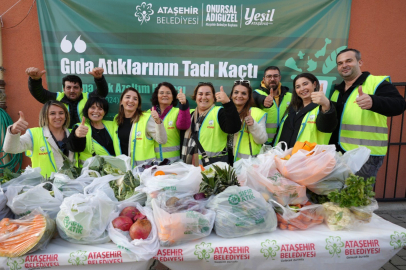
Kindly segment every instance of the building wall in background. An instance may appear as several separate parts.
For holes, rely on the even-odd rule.
[[[388,1],[376,0],[353,0],[351,11],[351,22],[348,47],[360,49],[364,63],[362,69],[376,75],[390,75],[393,82],[406,82],[406,52],[404,48],[406,41],[405,31],[406,27],[406,21],[403,16],[406,12],[406,0],[392,0]],[[40,34],[37,11],[35,4],[27,18],[19,25],[10,29],[6,29],[19,23],[26,15],[33,2],[29,0],[23,0],[3,16],[3,27],[1,31],[3,43],[3,65],[6,70],[4,74],[5,86],[7,97],[7,111],[15,122],[18,118],[18,111],[23,111],[31,128],[38,125],[38,115],[42,105],[33,98],[28,91],[27,82],[28,78],[25,72],[26,68],[32,66],[44,69]],[[400,118],[395,118],[392,133],[392,140],[400,140]],[[389,194],[393,193],[393,168],[389,168],[387,174],[388,181],[385,193]],[[0,4],[0,15],[18,1],[14,0],[2,0]],[[390,151],[389,160],[391,165],[397,163],[398,155],[395,149]],[[378,198],[382,196],[384,184],[381,180],[377,185]],[[404,186],[396,196],[405,197],[406,181]],[[403,147],[400,157],[406,159],[406,146]],[[399,176],[406,176],[406,168],[400,168]],[[386,171],[380,169],[379,178],[385,177]],[[29,165],[29,160],[25,157],[23,167]],[[43,85],[47,89],[46,79],[44,75]],[[406,141],[406,131],[403,131],[403,141]],[[405,89],[400,89],[402,95]]]

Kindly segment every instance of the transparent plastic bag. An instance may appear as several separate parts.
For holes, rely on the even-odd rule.
[[[271,201],[276,210],[276,214],[278,221],[278,227],[283,230],[305,230],[312,227],[323,223],[324,217],[324,207],[320,204],[315,204],[301,205],[301,209],[296,206],[284,206],[280,204],[273,200]]]
[[[185,193],[174,193],[169,190],[164,190],[166,191],[159,192],[156,198],[156,200],[160,208],[164,210],[169,213],[174,213],[184,211],[199,211],[204,208],[208,201],[207,199],[199,200],[195,200],[193,196],[195,194]]]
[[[178,245],[179,244],[208,236],[212,230],[215,218],[215,212],[211,210],[203,208],[199,209],[199,211],[183,211],[171,214],[160,208],[156,199],[153,199],[151,204],[153,208],[154,218],[158,231],[158,235],[161,246],[165,247]]]
[[[351,173],[355,174],[364,164],[368,159],[370,154],[370,150],[365,147],[360,147],[346,152],[342,155],[337,151],[335,155],[336,164],[334,168],[331,173],[317,182],[306,186],[307,188],[313,192],[319,195],[327,195],[331,192],[335,190],[340,190],[344,187],[345,181],[350,175]]]
[[[59,212],[59,208],[63,200],[63,196],[59,189],[53,184],[49,182],[45,182],[38,185],[34,187],[20,186],[12,186],[8,188],[6,195],[8,199],[7,205],[8,205],[15,215],[23,216],[29,213],[36,208],[40,207],[44,212],[50,216],[50,218],[55,219],[58,212]],[[51,192],[43,187],[46,185],[51,187]],[[53,191],[53,195],[51,194]]]
[[[0,188],[0,220],[2,220],[4,218],[14,218],[14,215],[10,208],[7,205],[7,198],[5,194],[4,193],[2,188]]]
[[[310,151],[307,151],[302,149],[291,156],[289,160],[281,159],[292,152],[292,148],[274,157],[277,168],[283,176],[301,185],[307,186],[319,181],[332,172],[336,164],[335,155],[335,145],[316,145],[314,149]]]
[[[142,207],[139,203],[135,202],[126,202],[118,205],[118,209],[111,214],[109,220],[108,232],[109,236],[113,242],[117,245],[117,247],[125,252],[132,258],[138,260],[148,260],[157,254],[159,247],[159,242],[157,228],[154,219],[152,209],[146,207]],[[113,227],[112,222],[115,218],[117,218],[123,209],[128,206],[133,206],[137,208],[141,213],[147,217],[148,221],[150,221],[152,229],[147,239],[136,239],[132,240],[130,236],[128,231],[122,231]]]
[[[269,153],[267,154],[261,154],[254,158],[250,157],[247,159],[241,159],[234,163],[233,167],[236,171],[237,178],[241,186],[247,185],[247,170],[250,168],[255,167],[255,169],[260,175],[267,176],[269,171],[276,168],[274,158],[274,154]]]
[[[106,196],[104,192],[100,191],[97,191],[93,194],[75,194],[69,197],[65,198],[60,207],[60,210],[56,218],[56,222],[59,234],[63,239],[76,244],[101,244],[110,241],[107,231],[107,227],[109,223],[109,216],[116,208],[116,204]]]
[[[52,238],[55,231],[55,221],[52,219],[38,208],[33,210],[31,213],[19,219],[11,219],[5,218],[0,221],[0,257],[18,257],[28,253],[31,253],[39,249],[45,249],[51,238]]]
[[[290,204],[305,204],[308,200],[306,193],[306,187],[298,184],[282,176],[278,170],[274,169],[269,170],[266,175],[262,175],[257,169],[256,165],[252,165],[254,166],[247,168],[247,181],[246,185],[251,188],[259,192],[263,196],[266,201],[273,199],[284,206]]]
[[[56,174],[53,174],[54,179],[53,180],[54,185],[61,191],[64,197],[68,197],[74,194],[80,193],[84,194],[84,188],[90,184],[91,184],[95,177],[92,177],[85,174],[83,174],[79,177],[73,180],[68,177],[67,175],[59,173],[54,173]]]
[[[248,187],[230,186],[221,193],[210,199],[206,207],[216,212],[215,225],[215,230],[216,234],[222,237],[229,238],[239,237],[252,234],[275,231],[277,225],[277,221],[275,213],[273,209],[258,192]]]
[[[131,170],[130,159],[131,158],[125,155],[121,155],[116,157],[112,156],[96,156],[89,158],[84,162],[81,174],[85,173],[87,171],[96,171],[93,169],[101,167],[100,160],[101,157],[103,159],[105,163],[109,163],[110,164],[114,167],[119,169],[123,174],[129,170]]]
[[[171,165],[161,166],[153,166],[150,168],[144,170],[141,175],[141,183],[145,185],[144,192],[149,193],[162,189],[167,190],[169,189],[175,192],[182,193],[182,192],[189,193],[198,193],[199,191],[200,182],[202,181],[201,168],[181,162],[177,162]]]
[[[40,174],[41,168],[39,167],[35,168],[31,168],[29,165],[25,170],[20,176],[9,181],[1,185],[1,187],[6,194],[8,187],[13,186],[34,186],[38,185],[43,182],[45,181],[44,177]]]
[[[120,201],[117,199],[115,194],[109,183],[112,181],[120,181],[126,176],[122,175],[107,175],[94,179],[89,185],[84,188],[84,194],[92,194],[98,191],[102,191],[113,201],[117,204],[124,202],[138,202],[143,206],[147,198],[146,194],[142,192],[142,186],[137,187],[134,191],[133,195],[124,200]]]

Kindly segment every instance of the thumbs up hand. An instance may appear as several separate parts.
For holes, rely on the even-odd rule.
[[[254,124],[254,120],[251,115],[251,109],[250,111],[249,109],[248,114],[245,118],[245,123],[246,121],[247,126],[252,126]]]
[[[372,107],[373,103],[372,99],[370,95],[366,94],[362,91],[362,87],[361,84],[358,88],[358,96],[355,101],[361,109],[369,109]]]
[[[223,86],[220,87],[220,92],[215,93],[215,97],[217,102],[221,102],[223,104],[230,102],[230,100],[226,93],[224,91]]]
[[[97,79],[101,79],[103,75],[104,69],[100,67],[95,67],[97,68],[93,68],[92,71],[91,71],[87,73],[93,76],[93,77]]]
[[[177,98],[181,104],[186,104],[186,96],[183,92],[182,89],[180,89],[178,94],[177,97]]]
[[[159,116],[158,112],[156,111],[154,105],[151,109],[151,115],[153,118],[155,122],[155,123],[160,124],[162,123],[162,121]]]
[[[30,67],[28,68],[27,68],[25,72],[26,72],[27,75],[31,77],[31,79],[35,80],[39,80],[43,75],[44,74],[47,72],[44,70],[41,71],[40,69],[34,67]]]
[[[311,93],[311,99],[313,103],[324,106],[329,106],[330,102],[326,97],[323,90],[323,85],[320,85],[320,90],[316,92],[316,91]]]
[[[81,123],[75,131],[75,133],[76,137],[81,138],[87,137],[86,136],[86,135],[88,131],[89,128],[86,125],[85,127],[86,118],[84,117],[82,117],[82,121]]]
[[[18,121],[13,124],[10,131],[11,131],[12,134],[24,133],[28,126],[28,122],[25,121],[25,119],[24,115],[22,111],[19,111],[19,113],[20,117],[19,117]]]
[[[267,108],[271,107],[273,103],[273,91],[274,90],[270,89],[270,94],[265,98],[264,103],[264,107]]]

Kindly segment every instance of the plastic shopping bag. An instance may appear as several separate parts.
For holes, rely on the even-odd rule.
[[[9,181],[1,185],[1,187],[6,194],[8,187],[13,186],[34,186],[38,185],[43,182],[44,182],[44,177],[40,174],[41,168],[39,167],[35,168],[31,168],[29,165],[25,170],[20,176]]]
[[[370,150],[365,147],[361,147],[348,151],[343,154],[336,152],[335,158],[337,163],[331,173],[315,183],[308,185],[307,188],[313,192],[319,195],[327,195],[331,192],[335,190],[340,190],[344,187],[345,181],[350,175],[351,173],[355,174],[364,164],[368,159],[370,154]]]
[[[307,186],[320,180],[332,172],[336,164],[335,155],[335,145],[316,145],[314,149],[310,151],[307,151],[302,149],[292,155],[289,160],[281,159],[291,153],[292,149],[287,150],[282,154],[275,156],[275,161],[277,168],[283,176],[301,185]]]
[[[109,219],[108,234],[112,241],[116,244],[118,248],[125,252],[132,258],[138,260],[148,260],[157,254],[159,247],[159,242],[157,228],[154,219],[152,209],[146,207],[142,207],[139,203],[135,202],[125,202],[118,205],[118,209],[111,214]],[[152,229],[147,239],[136,239],[132,240],[130,236],[128,231],[122,231],[113,227],[112,221],[119,216],[120,213],[125,207],[134,206],[150,221]]]
[[[246,185],[251,188],[259,192],[264,198],[267,201],[272,198],[284,206],[290,204],[305,204],[308,200],[306,193],[306,187],[298,184],[284,177],[280,174],[278,170],[274,169],[269,170],[267,174],[263,175],[257,170],[256,165],[252,165],[254,166],[247,168],[247,181]]]
[[[5,218],[0,221],[0,257],[18,257],[28,253],[31,253],[39,249],[45,249],[48,243],[53,236],[55,229],[55,221],[39,209],[39,208],[35,209],[29,214],[19,219],[14,219]]]
[[[2,220],[4,218],[14,218],[14,215],[10,208],[7,205],[7,198],[5,194],[4,193],[2,188],[0,188],[0,220]]]
[[[109,174],[123,174],[129,170],[131,170],[130,157],[125,155],[121,155],[116,157],[112,156],[99,156],[95,156],[87,159],[84,164],[82,170],[81,174],[87,171],[94,171],[94,174],[90,174],[93,176],[103,176]]]
[[[83,174],[79,177],[75,179],[70,179],[67,175],[59,173],[55,173],[54,175],[53,173],[54,180],[53,178],[53,183],[62,193],[64,197],[68,197],[74,194],[80,193],[84,194],[84,188],[90,184],[92,183],[92,181],[96,178]]]
[[[40,207],[44,212],[50,216],[50,218],[55,219],[58,212],[59,212],[59,208],[63,200],[63,195],[55,185],[49,182],[45,182],[34,187],[30,187],[24,186],[12,186],[8,188],[6,195],[8,199],[7,205],[8,205],[15,215],[23,216],[29,213],[36,208]]]
[[[153,166],[150,168],[144,170],[141,175],[141,183],[143,183],[145,187],[144,190],[147,193],[151,193],[155,191],[162,190],[171,190],[174,192],[183,193],[192,193],[194,194],[199,192],[199,187],[202,180],[201,170],[200,167],[196,167],[182,162],[177,162],[173,164],[165,166]]]
[[[116,208],[116,204],[111,200],[102,191],[97,191],[93,194],[75,194],[69,197],[65,198],[60,207],[61,210],[59,212],[56,219],[57,228],[60,235],[63,239],[76,244],[101,244],[110,241],[107,230],[110,215]]]
[[[222,237],[229,238],[239,237],[252,234],[275,231],[277,225],[277,221],[275,213],[273,209],[258,192],[248,187],[230,186],[221,193],[210,199],[206,207],[216,212],[215,225],[215,230],[216,234]]]
[[[248,159],[241,159],[235,162],[233,166],[236,172],[238,180],[241,186],[247,185],[247,169],[254,167],[257,172],[262,175],[267,176],[269,171],[273,169],[276,169],[276,165],[274,159],[275,154],[269,153],[267,154],[261,154],[254,158],[250,156]]]
[[[152,201],[153,212],[156,225],[158,229],[158,234],[160,245],[165,247],[172,246],[193,240],[202,238],[207,236],[211,233],[215,219],[215,215],[214,211],[208,209],[202,208],[197,211],[189,210],[173,213],[172,214],[160,208],[155,198]]]

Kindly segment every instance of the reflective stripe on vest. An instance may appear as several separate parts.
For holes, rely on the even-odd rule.
[[[274,138],[276,134],[277,128],[279,127],[286,110],[291,101],[292,95],[290,92],[286,92],[282,100],[280,100],[280,102],[279,107],[276,103],[274,99],[274,105],[269,108],[263,108],[262,110],[268,114],[267,119],[266,130],[268,135],[268,139],[267,143],[271,143]],[[254,90],[259,94],[266,96],[268,96],[268,95],[265,91],[258,89]]]
[[[302,142],[306,141],[323,145],[327,145],[331,137],[332,133],[326,133],[322,132],[317,129],[316,120],[319,113],[319,106],[318,106],[306,114],[303,118],[299,132],[296,141]],[[281,134],[283,129],[284,123],[288,115],[286,115],[282,121],[277,137],[274,143],[275,146],[279,142]]]
[[[81,120],[83,115],[82,112],[83,109],[88,99],[89,95],[89,93],[82,93],[82,98],[78,103],[77,107],[77,111],[78,119]],[[65,93],[63,92],[58,92],[57,95],[56,101],[61,101],[65,95]],[[64,103],[66,107],[68,110],[69,112],[69,108],[68,104]]]
[[[154,143],[155,149],[154,148],[156,158],[162,161],[166,158],[170,159],[172,161],[180,158],[180,131],[176,128],[176,123],[179,112],[179,108],[171,108],[164,118],[163,121],[167,135],[167,143],[163,144]]]
[[[371,156],[382,156],[386,155],[388,143],[388,138],[387,117],[369,110],[363,110],[354,102],[358,96],[358,87],[356,87],[349,96],[344,106],[340,122],[339,134],[339,138],[338,142],[342,149],[346,151],[358,148],[360,146],[364,146],[371,150]],[[377,88],[384,80],[390,82],[390,76],[377,76],[369,75],[362,85],[362,89],[365,94],[374,95]],[[339,95],[339,91],[335,90],[330,100],[337,102]]]
[[[208,113],[203,121],[202,125],[199,130],[198,138],[200,143],[207,154],[208,157],[215,157],[224,156],[223,151],[227,145],[227,134],[221,130],[218,120],[218,112],[222,107],[218,106],[214,106]],[[203,159],[202,158],[200,151],[199,152],[199,160]]]
[[[242,129],[238,133],[237,144],[234,148],[234,162],[242,158],[246,159],[251,156],[250,149],[251,144],[252,156],[254,157],[258,155],[261,149],[262,144],[257,144],[254,140],[252,135],[248,132],[247,127],[245,121],[244,121]],[[256,122],[259,123],[263,117],[267,117],[267,113],[262,110],[258,108],[250,108],[251,115]]]
[[[41,167],[41,175],[48,177],[50,177],[52,172],[57,172],[56,164],[52,150],[51,146],[45,137],[43,133],[43,128],[39,127],[28,129],[28,132],[31,134],[33,149],[32,151],[26,151],[26,155],[31,158],[32,168]]]

